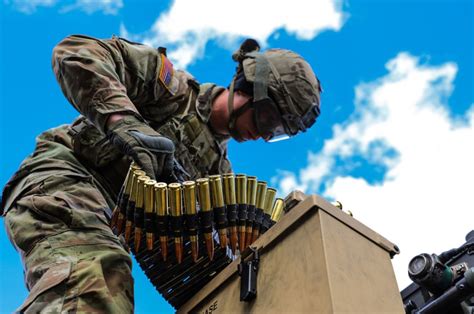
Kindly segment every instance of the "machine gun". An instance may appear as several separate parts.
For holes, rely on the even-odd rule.
[[[457,248],[449,250],[438,255],[434,254],[429,255],[425,253],[415,256],[410,262],[408,268],[408,273],[413,282],[401,292],[406,314],[423,314],[432,313],[463,314],[474,313],[474,230],[467,234],[466,239],[466,243]]]

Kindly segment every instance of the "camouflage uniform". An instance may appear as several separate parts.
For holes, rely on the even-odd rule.
[[[224,89],[210,84],[199,85],[187,72],[173,71],[163,52],[118,38],[99,40],[83,36],[71,36],[62,41],[54,50],[53,59],[54,72],[65,95],[71,103],[82,115],[74,123],[49,130],[38,136],[35,151],[24,162],[5,187],[2,202],[8,236],[22,257],[25,271],[25,280],[30,293],[18,311],[30,313],[45,312],[133,312],[133,280],[131,276],[131,259],[121,239],[113,234],[108,225],[117,194],[131,160],[119,152],[108,141],[104,134],[107,116],[113,113],[133,114],[173,141],[176,146],[175,156],[193,178],[231,170],[227,155],[227,138],[214,134],[208,125],[212,100]]]

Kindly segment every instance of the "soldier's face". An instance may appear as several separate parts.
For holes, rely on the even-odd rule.
[[[262,136],[258,134],[256,125],[255,125],[253,117],[254,113],[254,109],[249,108],[242,114],[236,119],[235,126],[235,130],[239,133],[241,138],[243,141],[252,140],[257,140]],[[234,110],[236,110],[244,105],[251,99],[250,96],[240,92],[236,92],[234,95]]]

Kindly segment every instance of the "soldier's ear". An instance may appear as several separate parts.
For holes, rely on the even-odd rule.
[[[251,52],[260,50],[260,46],[258,42],[254,39],[250,38],[246,38],[241,44],[239,49],[235,51],[232,55],[232,59],[237,62],[241,63],[245,58],[245,54]]]

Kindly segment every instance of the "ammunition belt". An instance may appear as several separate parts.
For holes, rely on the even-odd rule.
[[[236,256],[279,220],[284,208],[284,200],[276,198],[276,190],[268,187],[266,183],[244,175],[235,175],[231,173],[210,176],[192,181],[168,184],[151,180],[139,167],[132,163],[119,196],[111,221],[111,227],[115,234],[124,234],[126,240],[140,265],[152,283],[168,302],[177,308],[186,302],[218,273],[234,260]],[[265,224],[247,220],[246,207],[258,208],[267,215],[272,223]]]

